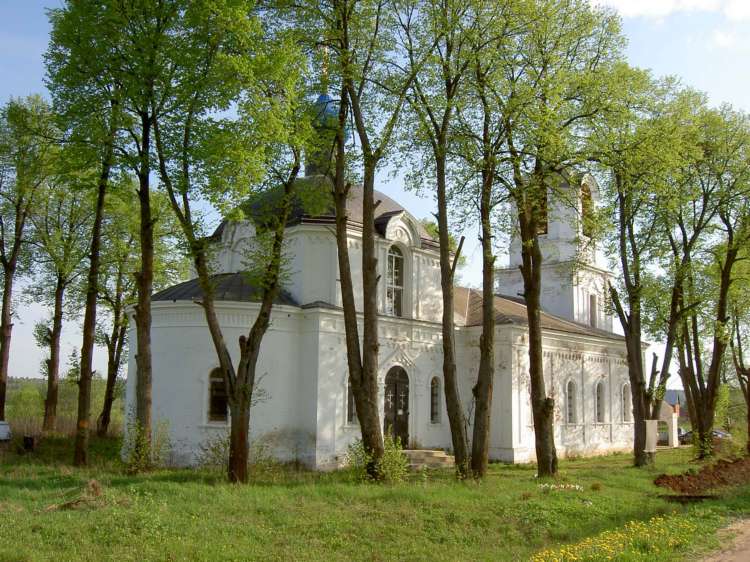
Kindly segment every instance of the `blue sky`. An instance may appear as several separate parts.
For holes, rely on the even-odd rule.
[[[739,109],[750,111],[750,78],[748,74],[748,57],[750,53],[750,0],[592,0],[593,3],[608,5],[618,10],[623,17],[623,30],[629,41],[627,56],[632,64],[653,70],[655,75],[676,75],[686,84],[706,92],[712,104],[729,103]],[[0,103],[4,103],[12,96],[23,96],[33,93],[45,93],[42,56],[47,46],[49,28],[45,8],[60,6],[60,2],[32,0],[0,0]],[[10,376],[37,376],[43,355],[36,347],[31,334],[34,323],[47,313],[39,305],[21,305],[14,325]],[[378,188],[402,203],[417,217],[427,217],[433,210],[433,200],[405,192],[399,179],[389,180],[384,176]],[[465,232],[469,265],[463,276],[466,283],[479,284],[481,274],[480,257],[475,231],[471,228]],[[76,327],[68,326],[64,338],[64,357],[76,346],[80,346],[80,335]],[[103,373],[106,363],[105,354],[98,352],[94,367]]]

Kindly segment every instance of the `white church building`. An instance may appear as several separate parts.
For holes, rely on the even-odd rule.
[[[290,263],[288,280],[273,309],[272,322],[262,344],[258,368],[263,398],[251,409],[251,438],[282,460],[295,460],[316,469],[335,468],[343,463],[349,444],[361,437],[349,387],[333,213],[310,217],[297,211],[287,225],[286,242]],[[542,316],[545,378],[556,405],[555,441],[560,455],[584,455],[632,448],[632,416],[624,340],[612,332],[612,321],[604,304],[607,273],[594,252],[582,257],[579,248],[583,235],[576,209],[550,201],[542,245],[545,258],[542,301],[545,312]],[[437,243],[406,209],[382,193],[376,193],[376,232],[379,269],[380,346],[379,369],[381,415],[384,425],[399,435],[407,448],[451,449],[451,439],[443,392],[441,330],[442,304]],[[153,295],[153,419],[168,422],[174,465],[194,465],[205,442],[225,435],[229,426],[226,396],[202,308],[194,302],[202,296],[195,278]],[[490,459],[515,463],[534,461],[534,438],[529,393],[526,311],[523,302],[518,238],[511,239],[509,266],[496,273],[495,377],[491,421]],[[243,271],[247,247],[254,233],[251,222],[223,223],[213,236],[217,251],[216,299],[218,316],[231,352],[236,353],[237,339],[248,330],[258,311],[257,294]],[[478,372],[481,325],[481,291],[457,287],[455,302],[456,342],[461,396],[469,424],[473,417],[472,388]],[[348,244],[358,308],[361,304],[361,190],[353,189],[349,204]],[[135,344],[131,343],[125,409],[130,412],[135,402]],[[574,187],[596,199],[596,185],[588,178]],[[135,330],[131,328],[130,341],[135,342]]]

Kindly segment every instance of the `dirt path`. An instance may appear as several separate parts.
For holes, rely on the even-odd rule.
[[[744,519],[736,522],[720,532],[720,540],[728,542],[719,552],[715,553],[710,556],[703,559],[702,562],[746,562],[750,560],[750,519]]]

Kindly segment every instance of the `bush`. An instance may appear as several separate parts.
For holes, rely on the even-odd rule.
[[[396,483],[404,481],[408,472],[408,458],[403,454],[400,439],[386,435],[384,439],[384,455],[375,466],[375,476],[373,476],[370,469],[373,462],[371,455],[367,453],[361,440],[357,440],[348,447],[347,458],[347,464],[357,481],[370,481],[374,480],[392,483]]]
[[[168,423],[164,420],[158,422],[152,432],[150,445],[145,438],[145,433],[133,414],[129,420],[123,446],[123,456],[128,472],[137,473],[166,465],[172,449],[172,444],[170,439]]]
[[[211,471],[226,471],[228,463],[230,447],[230,438],[229,431],[227,430],[213,434],[200,445],[200,451],[197,457],[197,463],[198,467]]]
[[[197,459],[197,463],[200,468],[213,472],[225,473],[229,462],[230,444],[230,433],[228,429],[212,435],[201,444]],[[249,442],[248,465],[251,479],[264,478],[273,480],[283,472],[283,465],[272,456],[270,446],[262,439]]]

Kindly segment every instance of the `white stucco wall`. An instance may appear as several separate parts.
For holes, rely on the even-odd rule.
[[[153,302],[152,347],[153,381],[152,385],[153,419],[155,427],[166,421],[173,450],[173,462],[179,465],[194,464],[203,442],[228,432],[228,423],[208,422],[209,374],[218,364],[202,309],[193,302]],[[272,326],[263,340],[257,369],[258,387],[263,389],[268,398],[252,408],[250,436],[251,441],[263,440],[263,446],[281,459],[308,462],[314,457],[315,419],[312,415],[310,403],[306,398],[315,387],[316,366],[305,358],[316,351],[315,342],[310,342],[303,329],[309,320],[299,309],[276,306],[272,316]],[[229,350],[236,365],[239,356],[237,342],[240,335],[246,334],[257,313],[258,304],[221,302],[217,304],[217,312]],[[126,411],[131,413],[135,402],[135,363],[133,350],[129,362],[129,375],[127,383]],[[135,342],[135,332],[131,329],[131,342]]]
[[[555,399],[555,442],[559,455],[586,455],[609,451],[626,450],[632,447],[632,422],[625,422],[623,417],[621,391],[628,378],[624,344],[619,341],[547,332],[543,338],[545,382],[547,394]],[[529,394],[528,361],[528,345],[525,332],[518,330],[513,345],[513,352],[517,368],[514,387],[514,403],[513,428],[515,448],[513,462],[519,462],[535,460],[533,420]],[[574,423],[568,423],[566,416],[566,388],[569,380],[574,381],[576,393],[575,404],[576,418]],[[605,384],[604,423],[597,422],[595,416],[596,385],[600,380]]]

